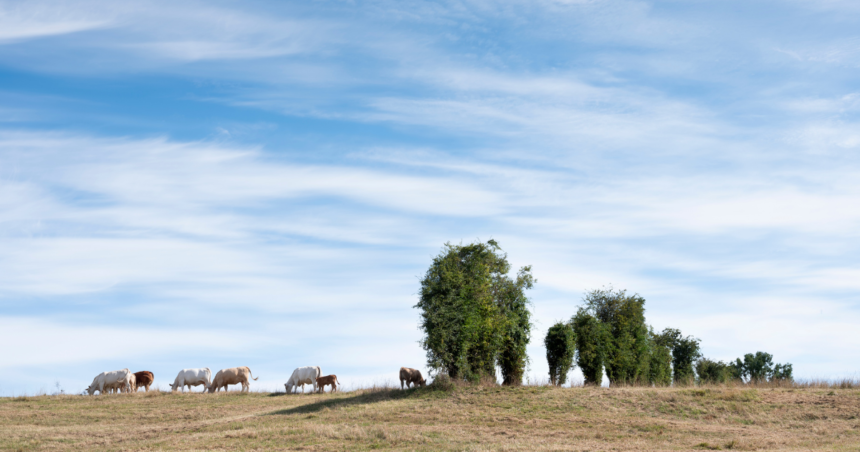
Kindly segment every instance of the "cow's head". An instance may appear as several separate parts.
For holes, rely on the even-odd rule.
[[[209,386],[205,388],[208,392],[209,393],[214,393],[216,389],[216,386],[214,385],[209,385]]]
[[[293,386],[287,383],[286,383],[284,384],[285,388],[285,392],[288,394],[289,394]]]
[[[425,387],[426,385],[426,380],[422,377],[417,383],[417,385],[422,386],[420,387]]]

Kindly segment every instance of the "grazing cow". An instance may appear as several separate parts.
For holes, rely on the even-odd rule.
[[[316,381],[321,375],[321,370],[319,366],[308,366],[306,367],[302,367],[295,369],[288,381],[285,384],[286,393],[290,394],[294,388],[301,385],[303,394],[304,392],[304,384],[312,384],[314,390],[316,393],[317,387]]]
[[[125,384],[127,377],[130,372],[128,368],[120,370],[107,372],[103,372],[96,376],[90,386],[86,390],[89,395],[93,395],[97,390],[102,395],[106,393],[105,391],[117,385],[117,382],[123,382],[120,384]]]
[[[337,392],[337,386],[340,385],[336,375],[328,375],[330,376],[317,377],[316,381],[318,388],[318,392],[323,393],[325,386],[329,385],[332,387],[331,392]]]
[[[255,381],[259,378],[252,378],[251,370],[245,366],[219,370],[208,389],[209,393],[213,393],[218,392],[222,386],[227,393],[228,391],[228,385],[235,384],[242,384],[242,392],[250,391],[249,377]]]
[[[211,382],[211,372],[209,368],[198,368],[194,369],[184,369],[179,372],[173,384],[170,384],[173,392],[179,389],[184,393],[186,385],[190,391],[192,386],[203,385],[204,387],[203,392],[205,392],[209,389]]]
[[[404,382],[407,389],[410,385],[411,382],[413,386],[419,386],[424,387],[426,383],[419,370],[413,369],[411,368],[401,367],[399,376],[401,384],[401,389],[404,389]]]
[[[135,387],[133,388],[133,392],[137,392],[140,387],[144,387],[145,391],[148,392],[149,386],[153,383],[154,379],[154,374],[149,371],[140,371],[133,374],[136,380]]]

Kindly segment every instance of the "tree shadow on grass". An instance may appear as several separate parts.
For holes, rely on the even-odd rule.
[[[309,413],[317,412],[325,408],[346,407],[356,405],[362,405],[408,398],[423,398],[435,393],[442,394],[443,391],[435,390],[428,388],[415,388],[403,390],[402,389],[384,389],[364,390],[360,393],[356,395],[344,397],[337,397],[326,400],[320,400],[315,402],[294,407],[275,411],[265,415],[285,415]],[[276,395],[286,395],[281,392]]]

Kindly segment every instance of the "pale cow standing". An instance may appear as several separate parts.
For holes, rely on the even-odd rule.
[[[289,379],[285,384],[286,393],[290,394],[294,388],[301,385],[302,389],[302,393],[304,393],[304,384],[312,384],[315,393],[317,390],[317,384],[316,380],[321,376],[321,368],[318,366],[307,366],[295,369]]]
[[[422,375],[420,371],[416,369],[401,367],[399,376],[401,384],[401,389],[404,389],[404,382],[406,388],[409,388],[411,382],[414,386],[419,386],[424,387],[426,384],[426,382]]]
[[[235,384],[242,384],[242,392],[246,392],[250,390],[249,378],[256,381],[258,378],[253,378],[249,367],[243,366],[219,370],[208,389],[209,393],[213,393],[219,391],[222,386],[227,393],[228,389],[228,385]]]
[[[103,372],[96,376],[91,384],[86,390],[89,395],[93,395],[97,391],[103,395],[107,392],[104,392],[118,384],[125,385],[128,381],[127,377],[130,373],[129,369],[120,369],[122,370]]]
[[[173,392],[179,389],[184,393],[186,385],[190,391],[192,386],[204,385],[203,392],[205,392],[209,389],[211,382],[211,372],[209,368],[196,368],[194,369],[184,369],[179,372],[173,384],[170,384]]]

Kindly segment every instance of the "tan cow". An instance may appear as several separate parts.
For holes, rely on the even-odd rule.
[[[410,382],[414,386],[419,386],[423,387],[426,385],[426,381],[422,376],[420,371],[415,369],[409,368],[401,367],[399,376],[401,384],[401,389],[404,389],[404,382],[407,389],[409,388]]]
[[[222,386],[227,393],[228,389],[228,385],[235,384],[242,384],[242,392],[249,391],[250,389],[249,376],[254,380],[259,379],[252,377],[250,369],[247,367],[234,367],[236,368],[223,369],[218,372],[212,381],[212,383],[209,387],[209,392],[212,393],[217,392]]]
[[[318,377],[316,381],[318,388],[318,392],[324,393],[324,387],[329,384],[332,387],[331,392],[337,392],[338,389],[337,386],[340,385],[336,375],[330,375],[326,376]]]
[[[135,392],[141,387],[145,388],[146,393],[154,380],[154,374],[149,371],[140,371],[133,374],[135,377],[135,386],[132,391]]]
[[[128,373],[120,379],[119,379],[112,383],[106,383],[104,387],[107,393],[120,393],[133,392],[135,387],[136,379],[135,374]]]

